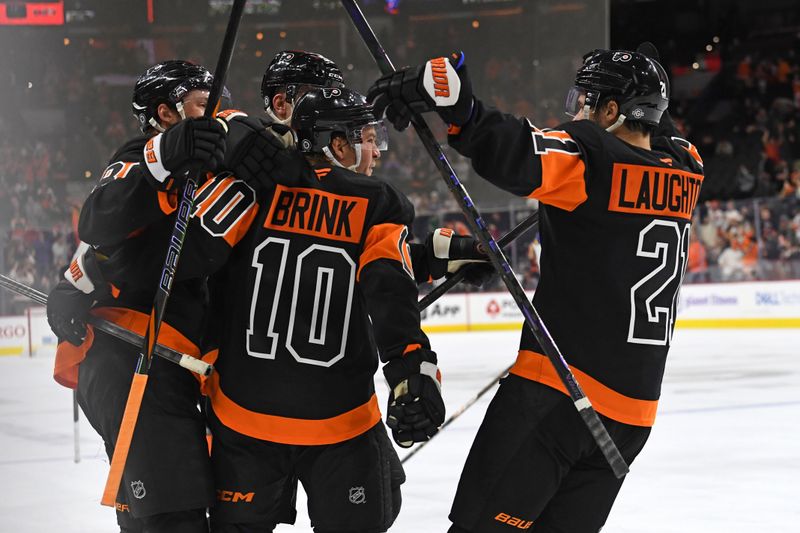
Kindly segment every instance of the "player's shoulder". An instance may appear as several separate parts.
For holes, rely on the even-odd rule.
[[[658,150],[666,152],[671,155],[685,167],[697,173],[703,173],[703,160],[695,145],[686,139],[678,136],[662,136],[653,138],[651,145],[654,150]]]
[[[322,180],[328,180],[336,183],[336,189],[343,194],[368,198],[373,221],[389,221],[409,225],[414,219],[414,207],[408,198],[388,180],[376,175],[369,176],[336,166],[328,167],[314,167],[315,174]]]
[[[108,162],[109,165],[119,161],[128,162],[139,161],[142,157],[143,149],[151,137],[144,135],[139,135],[128,140],[121,145],[114,153],[111,157]]]
[[[114,152],[100,176],[99,185],[103,185],[113,180],[126,178],[131,172],[135,172],[142,160],[145,146],[149,140],[149,136],[137,136],[127,141]]]
[[[563,144],[566,151],[574,150],[585,153],[591,150],[603,149],[604,146],[613,141],[614,136],[595,123],[589,120],[578,120],[563,123],[553,128],[546,128],[534,131],[534,140],[539,135],[545,140],[559,140]]]

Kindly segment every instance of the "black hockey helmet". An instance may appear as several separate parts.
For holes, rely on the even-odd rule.
[[[304,85],[315,87],[344,87],[342,72],[335,63],[322,55],[310,52],[289,50],[280,52],[274,57],[268,66],[262,78],[261,91],[265,109],[270,108],[273,97],[280,88],[285,88],[288,100],[292,102],[296,96],[298,87]]]
[[[139,123],[139,127],[144,134],[151,128],[164,131],[157,120],[157,107],[162,103],[166,103],[178,111],[181,116],[185,118],[182,104],[182,100],[188,92],[198,89],[210,91],[214,76],[204,67],[182,60],[169,60],[157,64],[150,67],[140,76],[135,85],[132,100],[132,110]],[[231,98],[228,92],[227,99]]]
[[[367,103],[365,96],[346,88],[313,88],[298,100],[293,110],[291,127],[296,132],[299,150],[305,153],[324,153],[334,134],[342,134],[353,146],[362,142],[362,132],[365,127],[374,127],[377,135],[376,143],[380,150],[385,150],[388,144],[386,130],[382,120],[376,119],[372,106]]]
[[[655,60],[640,53],[622,50],[602,50],[598,49],[586,56],[576,75],[575,85],[568,95],[566,108],[567,113],[574,116],[580,111],[580,96],[584,96],[584,105],[593,108],[606,97],[612,97],[619,106],[621,119],[617,126],[625,120],[636,121],[652,126],[657,126],[663,113],[668,108],[670,88],[668,78],[662,66]]]

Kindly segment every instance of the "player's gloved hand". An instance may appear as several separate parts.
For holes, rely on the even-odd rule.
[[[69,268],[64,272],[64,278],[53,289],[48,297],[47,312],[47,318],[52,330],[60,340],[65,340],[79,347],[86,335],[86,318],[89,310],[96,301],[109,293],[109,286],[102,273],[95,250],[85,243],[80,243]]]
[[[441,376],[437,366],[436,354],[429,349],[419,348],[389,361],[384,367],[383,371],[390,388],[390,393],[387,412],[387,423],[397,444],[403,447],[410,447],[413,443],[426,441],[436,434],[444,421],[445,408],[441,394]]]
[[[224,167],[232,172],[234,176],[246,182],[255,188],[264,185],[268,186],[275,183],[287,170],[294,156],[284,143],[283,136],[290,128],[281,124],[269,124],[257,118],[246,116],[236,116],[228,121],[229,130],[227,134]],[[298,153],[295,157],[302,157]]]
[[[430,274],[432,279],[437,279],[454,274],[464,267],[464,281],[471,285],[479,287],[493,277],[495,270],[482,250],[477,239],[471,236],[459,236],[451,228],[438,228],[427,237],[425,243],[427,260]]]
[[[178,179],[184,177],[187,172],[214,171],[223,161],[225,149],[225,128],[222,122],[215,119],[203,118],[190,118],[181,121],[151,139],[146,145],[144,151],[146,165],[155,179],[165,185],[169,177]]]
[[[374,106],[375,115],[381,117],[385,116],[400,132],[408,126],[413,113],[420,113],[435,110],[448,125],[461,126],[468,121],[472,113],[473,99],[471,84],[464,61],[464,53],[459,51],[448,56],[432,59],[420,66],[405,68],[379,78],[368,91],[367,98]]]
[[[94,297],[79,290],[66,280],[61,280],[49,293],[47,305],[47,320],[52,330],[60,341],[66,341],[76,346],[81,346],[86,336],[86,321],[89,310],[95,301]]]

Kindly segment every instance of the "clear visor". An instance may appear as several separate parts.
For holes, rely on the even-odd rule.
[[[586,93],[585,89],[573,85],[567,94],[565,104],[565,111],[567,115],[573,118],[582,111],[586,103]]]
[[[371,122],[357,127],[348,129],[347,134],[348,141],[352,144],[372,144],[380,151],[386,151],[388,148],[388,132],[383,120]]]

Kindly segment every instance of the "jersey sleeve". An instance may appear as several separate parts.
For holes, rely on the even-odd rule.
[[[508,115],[487,107],[476,99],[473,115],[469,122],[459,129],[451,130],[448,143],[463,155],[471,159],[473,167],[478,174],[500,188],[519,196],[535,198],[547,204],[570,211],[586,201],[586,155],[588,151],[582,147],[582,139],[564,128],[553,130],[537,128],[527,120]]]
[[[356,279],[364,296],[371,320],[380,358],[385,362],[401,355],[416,345],[429,348],[428,339],[421,329],[418,307],[418,294],[408,242],[409,228],[413,219],[413,207],[405,197],[390,185],[386,184],[366,235],[359,260]]]
[[[110,164],[104,171],[98,184],[92,191],[82,207],[78,224],[78,233],[82,241],[98,246],[106,246],[120,243],[136,232],[175,211],[178,201],[177,191],[172,178],[163,183],[156,181],[145,163],[145,149],[128,151]]]

